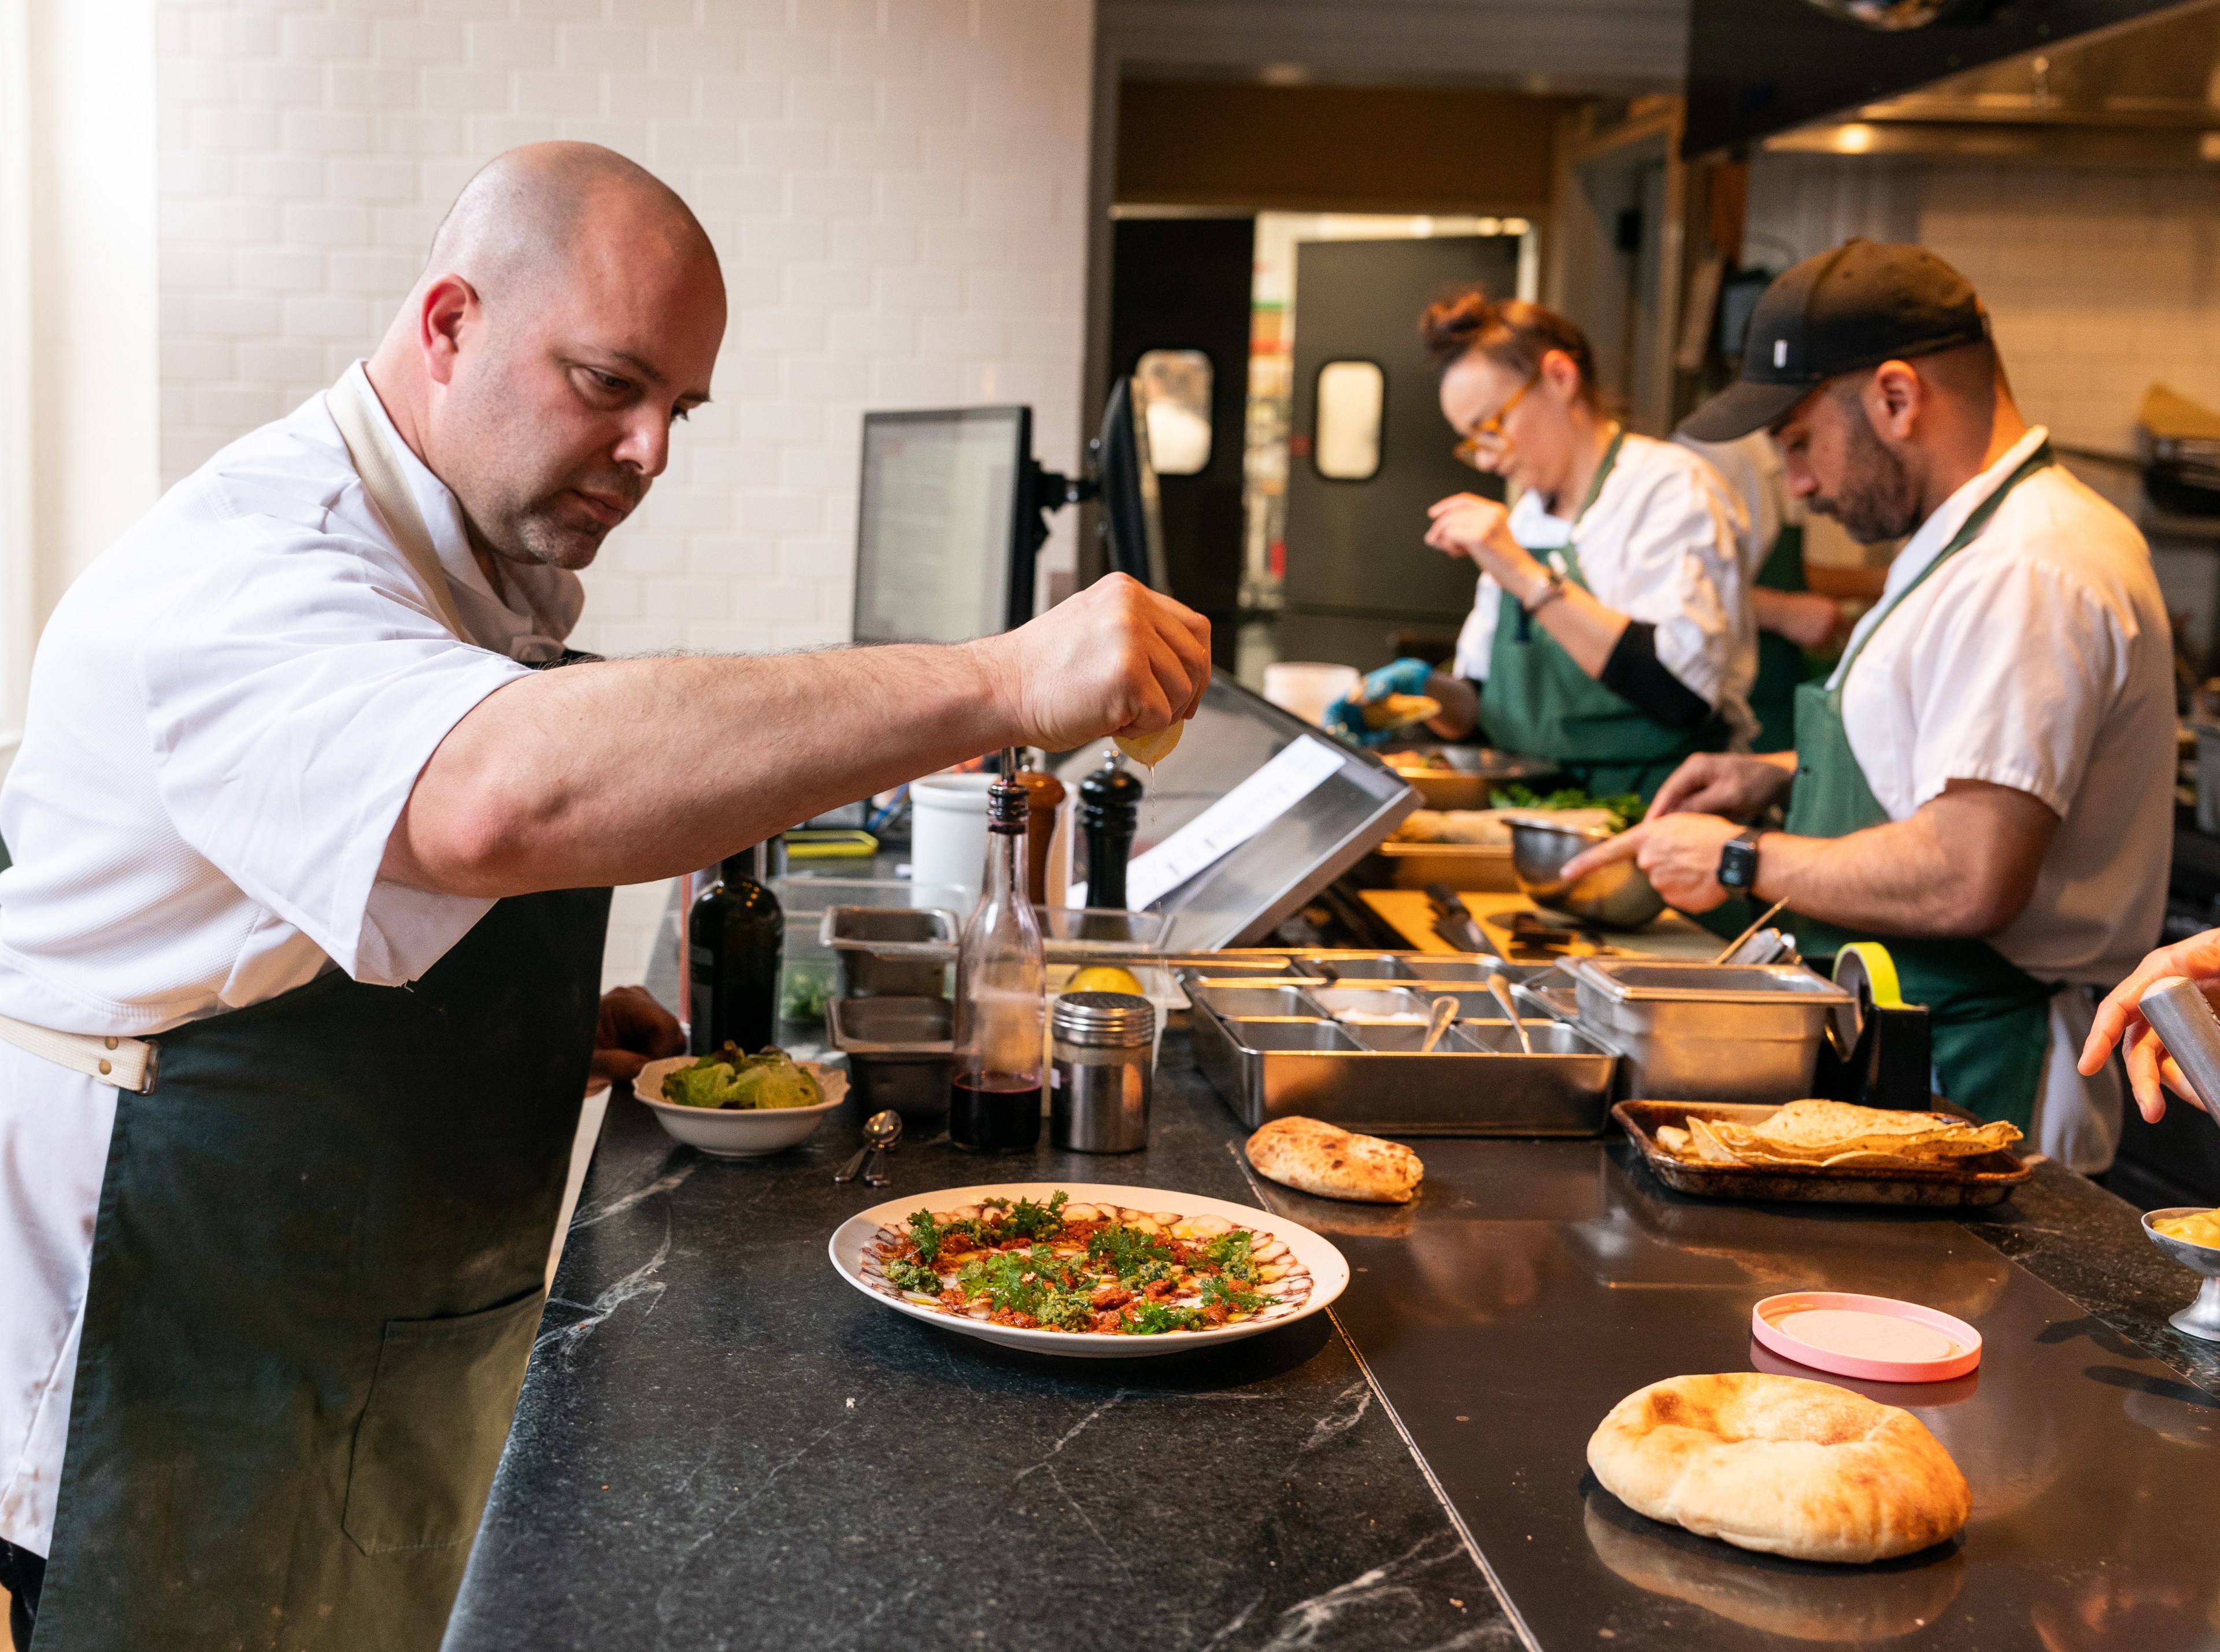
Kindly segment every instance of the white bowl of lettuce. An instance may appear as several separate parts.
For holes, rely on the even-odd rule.
[[[766,1059],[769,1050],[735,1063],[726,1056],[673,1057],[648,1063],[633,1081],[634,1092],[670,1136],[709,1155],[723,1157],[754,1157],[776,1153],[805,1140],[846,1096],[847,1074],[817,1063]]]

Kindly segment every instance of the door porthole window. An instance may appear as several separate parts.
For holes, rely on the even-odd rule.
[[[1384,371],[1375,361],[1355,358],[1331,360],[1319,366],[1316,379],[1313,466],[1322,478],[1340,481],[1366,481],[1375,476],[1381,468],[1382,419],[1384,406]]]
[[[1211,420],[1213,370],[1210,356],[1197,349],[1164,348],[1150,350],[1140,356],[1133,371],[1144,388],[1149,442],[1152,464],[1159,476],[1196,476],[1209,466],[1212,450]]]

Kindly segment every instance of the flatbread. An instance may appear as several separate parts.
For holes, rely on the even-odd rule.
[[[2001,1120],[1977,1126],[1960,1119],[1930,1113],[1874,1109],[1834,1100],[1806,1100],[1788,1103],[1755,1126],[1721,1123],[1714,1127],[1720,1139],[1731,1148],[1758,1147],[1776,1155],[1823,1161],[1855,1151],[1893,1153],[1928,1159],[1963,1157],[1999,1150],[2022,1138],[2017,1126]]]
[[[1432,696],[1392,693],[1375,701],[1363,703],[1360,708],[1362,717],[1368,727],[1376,731],[1409,726],[1440,715],[1442,704]]]
[[[1917,1552],[1956,1535],[1970,1514],[1970,1489],[1949,1454],[1916,1417],[1835,1385],[1756,1372],[1674,1377],[1638,1390],[1615,1405],[1589,1441],[1587,1461],[1600,1483],[1638,1513],[1744,1548],[1809,1561],[1863,1563]]]
[[[1407,1203],[1415,1199],[1425,1170],[1418,1155],[1401,1144],[1346,1131],[1318,1119],[1296,1116],[1269,1121],[1249,1138],[1245,1149],[1250,1163],[1260,1175],[1304,1192],[1331,1198],[1378,1203]]]

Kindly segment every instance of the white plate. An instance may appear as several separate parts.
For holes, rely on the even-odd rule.
[[[806,1061],[795,1063],[814,1075],[827,1100],[808,1107],[733,1110],[691,1107],[659,1100],[663,1078],[670,1072],[690,1064],[699,1057],[683,1056],[648,1063],[633,1081],[636,1097],[652,1110],[668,1134],[712,1156],[722,1157],[760,1156],[780,1151],[807,1138],[845,1097],[848,1078],[846,1071]]]
[[[1309,1229],[1257,1207],[1182,1193],[1121,1185],[1038,1181],[982,1185],[906,1195],[864,1210],[836,1228],[827,1246],[832,1264],[847,1282],[882,1306],[934,1325],[1008,1347],[1063,1356],[1119,1358],[1165,1355],[1236,1341],[1294,1324],[1322,1311],[1341,1294],[1350,1281],[1349,1265],[1337,1246]],[[1250,1321],[1201,1331],[1138,1336],[1069,1332],[1008,1326],[942,1312],[876,1289],[861,1275],[863,1253],[882,1225],[901,1226],[917,1209],[945,1212],[992,1197],[1045,1202],[1059,1188],[1075,1203],[1112,1203],[1127,1209],[1175,1212],[1182,1216],[1213,1215],[1281,1241],[1310,1270],[1313,1286],[1304,1305],[1294,1314],[1267,1321]]]

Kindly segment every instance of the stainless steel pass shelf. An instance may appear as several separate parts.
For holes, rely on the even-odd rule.
[[[1537,1018],[1527,1024],[1535,1050],[1528,1056],[1489,995],[1472,985],[1490,972],[1486,962],[1398,955],[1296,955],[1288,957],[1283,974],[1250,980],[1198,968],[1181,972],[1191,1004],[1191,1038],[1198,1064],[1238,1119],[1253,1129],[1274,1118],[1300,1114],[1369,1132],[1409,1136],[1591,1136],[1603,1130],[1618,1058],[1574,1028]],[[1422,1054],[1423,1014],[1438,990],[1459,999],[1459,1016],[1433,1051]],[[1426,981],[1417,971],[1454,963],[1470,974]]]

